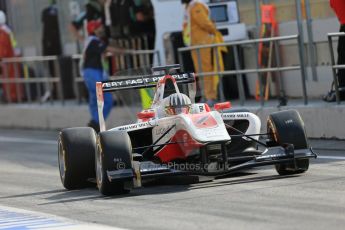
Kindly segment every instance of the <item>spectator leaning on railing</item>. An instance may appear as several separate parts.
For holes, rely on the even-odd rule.
[[[330,5],[333,9],[336,14],[341,25],[340,26],[340,32],[345,32],[345,0],[330,0]],[[339,86],[339,92],[340,100],[345,100],[345,69],[338,69],[337,74],[337,78]],[[345,63],[345,38],[344,36],[340,36],[338,42],[337,53],[338,51],[338,57],[337,64],[340,65],[344,65]],[[324,98],[325,101],[330,102],[334,101],[336,100],[335,93],[332,89]]]

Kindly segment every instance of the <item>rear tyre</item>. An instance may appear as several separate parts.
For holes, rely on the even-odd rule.
[[[96,176],[97,186],[99,190],[102,194],[107,196],[112,195],[124,194],[129,192],[129,190],[125,188],[125,181],[122,180],[110,182],[108,178],[107,171],[112,171],[132,168],[131,158],[132,150],[131,142],[129,136],[127,132],[121,131],[106,131],[100,133],[98,137],[97,143],[96,160]]]
[[[96,148],[96,134],[92,128],[84,127],[78,128],[70,128],[62,130],[59,135],[58,146],[58,155],[59,169],[61,181],[64,187],[69,190],[83,188],[89,186],[87,179],[95,176],[95,172],[94,165],[95,165],[94,156]]]
[[[286,144],[293,144],[295,149],[304,149],[309,148],[309,146],[305,130],[304,123],[299,113],[295,110],[288,110],[286,111],[282,111],[271,114],[268,119],[267,128],[268,133],[270,133],[270,137],[271,141],[277,145],[282,146]],[[275,165],[276,170],[279,175],[287,175],[298,174],[303,173],[307,171],[309,167],[309,159],[298,159],[293,163],[283,164],[279,164]]]

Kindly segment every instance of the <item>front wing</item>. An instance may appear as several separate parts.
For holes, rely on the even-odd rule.
[[[285,147],[280,146],[274,147],[270,147],[263,151],[261,155],[254,156],[249,160],[244,163],[235,165],[231,165],[231,158],[228,158],[228,161],[210,171],[210,165],[202,164],[177,164],[173,163],[169,164],[157,164],[148,161],[140,162],[135,161],[131,164],[134,166],[130,169],[117,170],[113,171],[108,171],[107,173],[109,181],[114,182],[119,180],[124,181],[133,182],[135,187],[141,187],[141,181],[145,179],[150,179],[169,176],[189,175],[217,177],[218,176],[225,176],[241,170],[269,165],[272,165],[286,163],[294,163],[297,168],[296,160],[303,159],[315,158],[318,156],[313,152],[312,148],[294,150],[293,145],[288,145]]]

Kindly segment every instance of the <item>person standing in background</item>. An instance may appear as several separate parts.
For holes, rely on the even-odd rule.
[[[12,58],[16,56],[15,53],[16,41],[13,34],[12,30],[7,25],[6,14],[0,10],[0,60],[3,58]],[[2,85],[3,89],[4,99],[7,101],[15,102],[20,100],[19,99],[23,96],[22,92],[22,88],[20,84],[18,90],[15,83],[7,83]],[[16,69],[17,67],[17,73],[19,73],[18,64],[8,64],[4,65],[4,70],[0,65],[0,73],[4,78],[11,79],[15,78]]]
[[[97,105],[96,82],[107,80],[107,75],[103,67],[103,55],[107,49],[106,43],[102,40],[105,34],[103,26],[101,20],[93,20],[88,22],[87,27],[88,33],[89,35],[85,43],[83,55],[83,67],[82,73],[89,95],[89,107],[91,115],[91,119],[88,126],[94,128],[98,133],[100,129],[99,124],[98,109]],[[103,113],[105,120],[111,112],[113,102],[111,93],[104,93],[104,106]]]
[[[43,9],[41,16],[41,21],[43,26],[42,35],[42,52],[43,56],[58,56],[62,55],[62,49],[60,36],[60,32],[58,16],[58,9],[56,4],[56,0],[50,0],[50,4],[47,8]],[[51,77],[55,77],[54,65],[54,61],[48,61],[49,69],[49,73]],[[46,89],[45,93],[41,100],[43,101],[47,100],[51,93],[50,89]],[[53,84],[52,95],[53,93],[53,98],[57,98],[57,88],[55,84]]]
[[[80,14],[78,18],[71,23],[70,30],[71,31],[73,35],[78,41],[83,42],[85,37],[78,32],[83,28],[85,20],[87,22],[85,23],[95,20],[101,20],[103,27],[106,23],[106,19],[105,10],[106,5],[105,4],[110,0],[88,0],[88,1],[85,6],[85,11]],[[106,35],[109,35],[109,30],[110,29],[106,28]]]
[[[11,29],[7,24],[6,15],[3,11],[0,10],[0,28],[8,34],[10,39],[12,49],[14,50],[14,53],[16,53],[15,50],[17,47],[17,42]]]
[[[60,55],[62,54],[62,50],[60,36],[60,32],[58,16],[58,9],[56,4],[56,0],[50,0],[50,5],[42,11],[42,14],[41,19],[43,27],[42,38],[42,42],[43,54],[44,56],[55,55]]]
[[[155,27],[154,10],[151,1],[137,0],[133,0],[132,5],[130,9],[130,14],[133,18],[132,19],[131,32],[133,35],[140,36],[146,36],[148,40],[148,47],[144,47],[144,48],[153,50],[154,49],[155,39],[155,33],[156,35]]]
[[[345,32],[345,0],[330,0],[330,5],[331,7],[334,11],[340,23],[340,28],[339,32]],[[341,101],[345,100],[345,69],[338,69],[337,73],[337,77],[339,89],[339,95]],[[337,65],[344,65],[345,63],[345,38],[344,36],[340,36],[338,41],[338,45],[337,49],[338,55]],[[331,90],[323,99],[327,102],[332,102],[336,101],[335,91]]]
[[[183,40],[185,45],[187,46],[206,45],[215,43],[215,39],[217,34],[219,35],[214,23],[210,19],[210,14],[209,9],[207,5],[197,0],[181,0],[181,4],[186,4],[185,8],[183,28]],[[201,66],[199,66],[198,60],[198,56],[196,50],[191,51],[192,57],[196,73],[200,72],[213,72],[214,68],[212,59],[213,57],[211,48],[200,49],[200,54]],[[208,105],[213,106],[216,101],[218,97],[218,76],[203,76],[204,88],[204,96]]]

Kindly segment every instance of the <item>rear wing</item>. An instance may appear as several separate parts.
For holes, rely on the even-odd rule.
[[[132,89],[136,89],[147,88],[156,87],[157,83],[162,79],[163,79],[165,75],[146,75],[148,76],[143,76],[125,79],[111,80],[102,82],[102,91],[105,92],[109,92],[121,90]],[[178,84],[192,83],[195,82],[195,78],[193,73],[184,73],[180,74],[177,74],[171,75],[176,81],[177,85]]]

